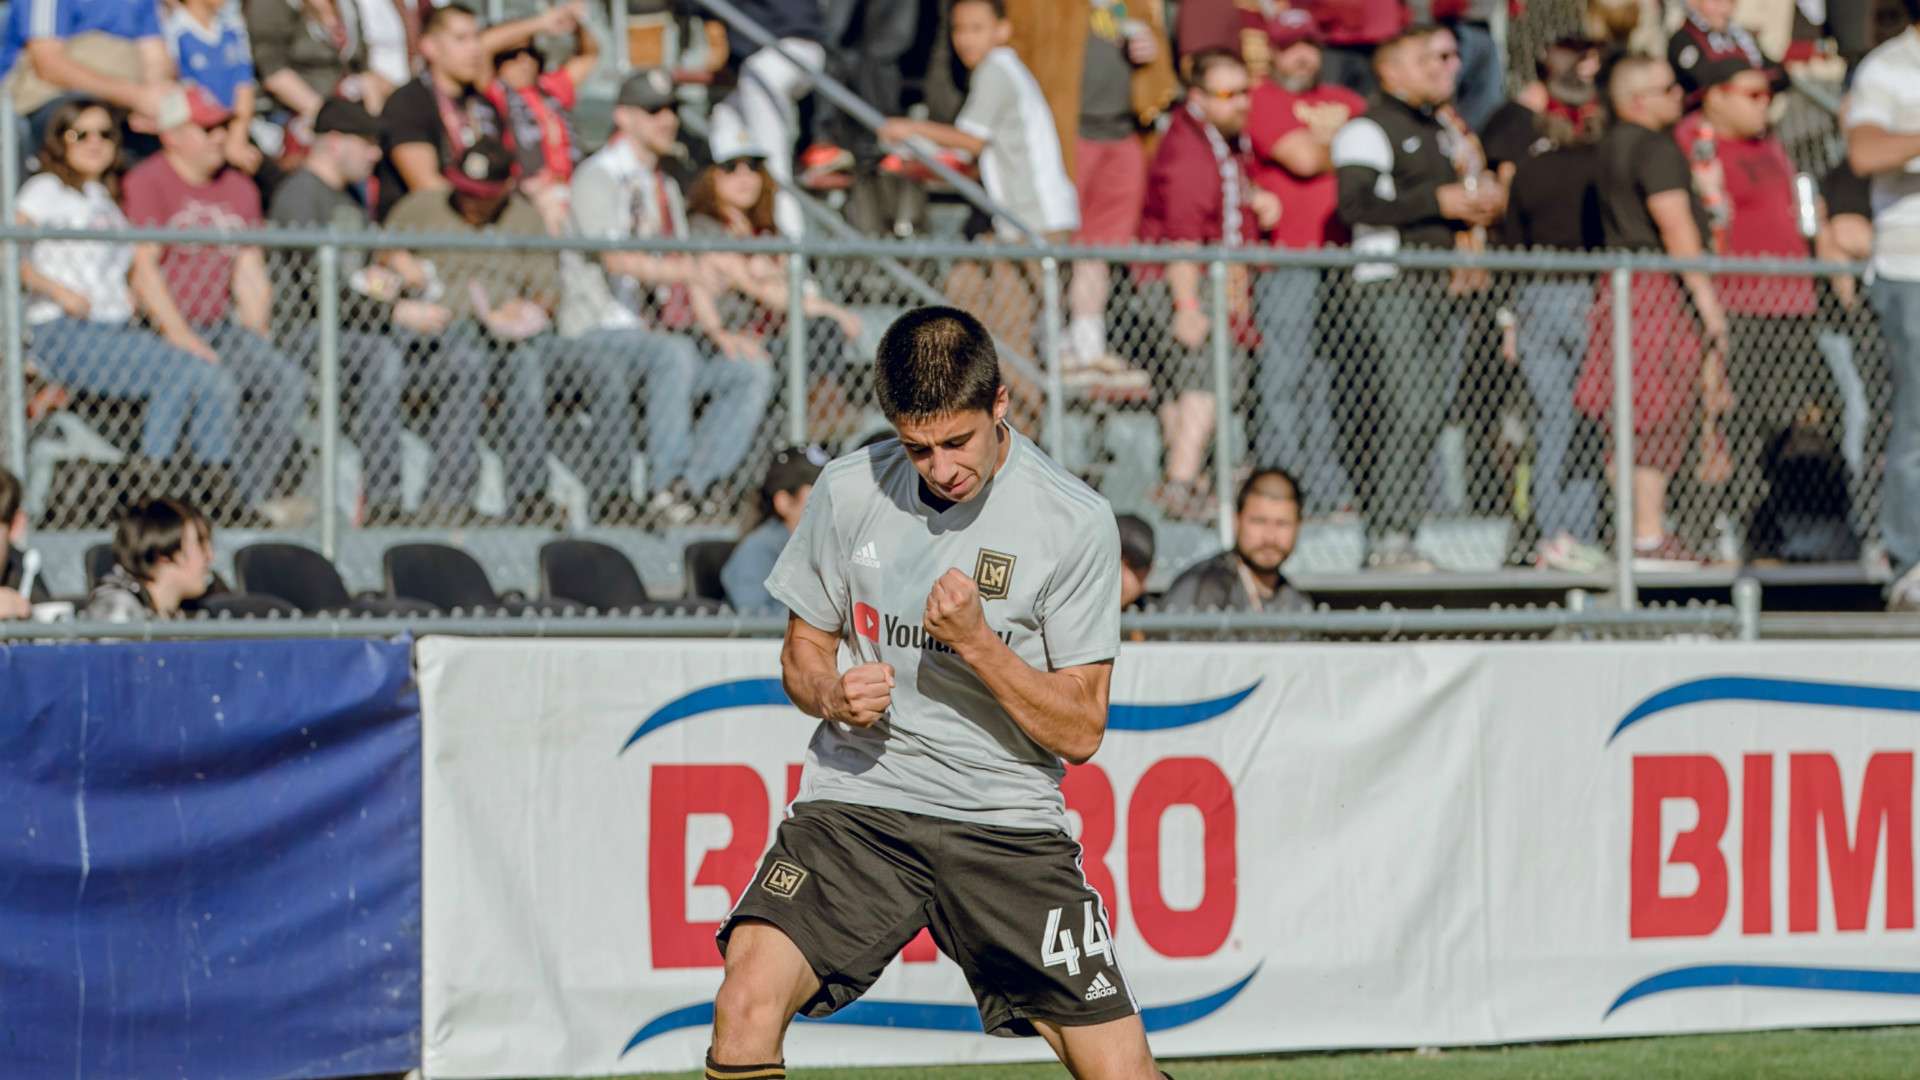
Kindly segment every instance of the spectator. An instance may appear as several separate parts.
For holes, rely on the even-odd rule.
[[[157,498],[137,503],[123,512],[116,525],[113,543],[115,565],[95,586],[81,615],[84,619],[120,623],[144,619],[164,619],[179,616],[184,605],[205,596],[214,583],[212,572],[212,526],[205,514],[189,504],[173,498]]]
[[[647,365],[646,412],[649,501],[646,513],[674,525],[690,521],[698,513],[695,496],[734,471],[746,453],[772,386],[766,351],[752,336],[726,326],[693,256],[632,251],[597,252],[597,267],[571,255],[564,257],[566,296],[560,315],[560,331],[580,353],[602,356],[602,377],[621,378],[634,358]],[[690,227],[680,186],[667,172],[671,162],[684,156],[670,75],[660,68],[631,74],[620,89],[613,113],[614,133],[605,146],[578,166],[571,185],[572,230],[580,235],[650,238],[688,237]],[[596,423],[595,434],[624,431],[631,446],[631,422]],[[704,333],[710,359],[703,360],[685,334]],[[694,407],[703,387],[713,398],[696,424]],[[619,460],[617,442],[597,456],[610,462]],[[603,506],[601,520],[617,516],[621,506]]]
[[[53,108],[66,95],[82,96],[118,107],[147,125],[157,121],[165,104],[181,90],[172,75],[158,20],[158,6],[146,0],[20,0],[10,5],[5,36],[0,42],[0,76],[7,76],[17,113],[30,121],[25,157],[40,146]]]
[[[0,620],[31,618],[33,604],[50,601],[51,597],[44,577],[35,572],[29,577],[28,559],[22,548],[26,541],[28,521],[23,502],[24,490],[19,478],[10,471],[0,467],[0,530],[0,586]]]
[[[385,268],[366,265],[365,253],[348,248],[339,252],[341,263],[337,342],[346,399],[345,425],[362,459],[363,525],[401,524],[401,405],[407,382],[400,334],[436,335],[447,328],[451,315],[444,305],[398,297],[399,277]],[[368,227],[368,210],[353,192],[367,181],[380,155],[378,122],[358,103],[334,98],[325,103],[313,124],[314,142],[300,169],[286,178],[276,190],[267,217],[276,226],[360,232]],[[463,468],[456,459],[475,459],[483,383],[478,371],[462,374],[457,367],[435,384],[447,394],[431,425],[429,442],[439,465],[429,472],[426,503],[435,507],[451,505]],[[275,339],[293,355],[317,356],[320,336],[317,258],[306,249],[287,248],[276,251],[277,278],[289,286],[284,301],[275,307]]]
[[[1890,392],[1875,379],[1870,390],[1868,372],[1883,374],[1886,365],[1869,359],[1880,355],[1885,340],[1858,276],[1836,275],[1825,280],[1821,298],[1823,326],[1819,346],[1835,374],[1841,398],[1840,449],[1855,485],[1856,518],[1863,518],[1868,487],[1860,482],[1866,475],[1869,463],[1884,460],[1885,425],[1869,414],[1869,399],[1886,400]],[[1871,263],[1875,252],[1871,184],[1842,158],[1821,180],[1820,227],[1815,239],[1815,259],[1827,262]]]
[[[1257,83],[1270,74],[1270,52],[1266,25],[1290,7],[1282,0],[1184,0],[1178,6],[1174,35],[1179,45],[1183,72],[1191,77],[1191,59],[1203,52],[1224,51],[1238,57],[1247,66],[1250,78]]]
[[[1349,234],[1337,215],[1338,191],[1330,153],[1334,135],[1347,121],[1365,111],[1366,103],[1349,89],[1322,81],[1322,44],[1318,22],[1304,9],[1289,9],[1268,24],[1273,72],[1252,89],[1248,129],[1253,151],[1253,181],[1276,196],[1283,211],[1269,238],[1274,245],[1291,250],[1312,251],[1347,244]],[[1351,480],[1337,458],[1331,359],[1322,353],[1322,305],[1327,285],[1319,268],[1267,268],[1254,278],[1254,313],[1261,336],[1254,379],[1259,418],[1253,437],[1255,459],[1279,463],[1301,477],[1314,504],[1330,509],[1353,505]]]
[[[272,287],[261,248],[147,243],[135,246],[131,282],[139,306],[168,343],[215,366],[230,386],[226,393],[247,398],[247,410],[236,423],[233,480],[238,507],[214,506],[230,511],[249,506],[277,524],[291,524],[301,509],[299,502],[271,498],[294,449],[294,432],[307,407],[305,375],[268,341]],[[259,190],[246,175],[226,167],[227,128],[233,115],[198,87],[188,88],[177,111],[161,118],[161,151],[130,171],[124,184],[127,215],[133,224],[168,228],[228,231],[258,228],[262,223]]]
[[[1674,133],[1710,209],[1722,207],[1724,224],[1716,229],[1712,248],[1717,254],[1804,260],[1809,257],[1809,237],[1802,233],[1794,167],[1782,143],[1769,130],[1768,110],[1773,96],[1766,74],[1741,57],[1697,65],[1695,73],[1701,88],[1701,109],[1681,120]],[[1719,501],[1735,521],[1744,521],[1763,483],[1763,452],[1776,434],[1791,427],[1808,404],[1828,405],[1825,388],[1831,384],[1811,327],[1819,304],[1813,278],[1727,275],[1713,283],[1728,317],[1727,377],[1735,405],[1723,423],[1734,470]]]
[[[1177,577],[1165,596],[1164,607],[1174,610],[1231,611],[1280,613],[1309,610],[1312,601],[1285,579],[1282,567],[1294,550],[1302,517],[1299,489],[1293,477],[1282,468],[1258,468],[1241,486],[1236,501],[1233,548],[1189,567]]]
[[[250,175],[258,171],[263,157],[251,142],[250,131],[255,114],[257,89],[247,30],[236,7],[229,6],[225,0],[180,0],[167,14],[163,28],[170,56],[183,83],[203,89],[234,117],[229,127],[224,152],[228,164]]]
[[[1123,610],[1139,610],[1146,595],[1153,567],[1156,544],[1153,528],[1146,520],[1135,514],[1117,514],[1116,519],[1121,547],[1121,606]]]
[[[1706,87],[1701,73],[1729,60],[1738,60],[1765,71],[1769,82],[1779,91],[1787,86],[1784,69],[1770,64],[1753,34],[1733,20],[1738,0],[1686,0],[1685,19],[1669,39],[1666,57],[1685,96],[1684,106],[1688,111],[1698,108]]]
[[[1245,66],[1230,53],[1212,51],[1194,56],[1186,104],[1176,111],[1150,165],[1141,236],[1145,241],[1178,245],[1248,245],[1279,220],[1280,207],[1272,193],[1249,184],[1251,158],[1243,135],[1249,112],[1249,82]],[[1203,298],[1201,266],[1190,261],[1167,264],[1163,280],[1151,288],[1164,291],[1168,301],[1152,306],[1172,310],[1172,346],[1158,373],[1159,411],[1166,451],[1165,474],[1155,499],[1169,514],[1190,519],[1206,515],[1207,499],[1202,471],[1215,416],[1212,362],[1205,349],[1212,323]]]
[[[357,18],[368,73],[397,90],[411,81],[419,72],[426,49],[423,42],[433,31],[433,14],[445,6],[430,0],[299,0],[303,4],[322,14],[332,7],[337,13],[331,21],[344,21],[349,9]]]
[[[1076,188],[1080,225],[1073,238],[1079,244],[1116,246],[1137,243],[1145,191],[1146,149],[1140,132],[1152,129],[1178,96],[1160,3],[1026,0],[1008,7],[1012,47],[1031,70],[1052,111],[1067,174]],[[1109,265],[1103,260],[1076,260],[1067,297],[1065,374],[1069,384],[1090,383],[1116,388],[1143,388],[1147,377],[1110,352],[1105,321],[1110,288]]]
[[[1599,51],[1595,45],[1582,38],[1563,38],[1542,48],[1535,62],[1536,80],[1522,87],[1514,99],[1503,104],[1481,129],[1481,140],[1489,166],[1495,169],[1503,184],[1510,183],[1521,162],[1576,144],[1590,145],[1597,140],[1606,118],[1598,98]]]
[[[357,0],[338,0],[333,4],[314,0],[242,0],[252,52],[252,61],[264,99],[259,111],[284,131],[282,146],[270,148],[289,160],[296,158],[311,137],[310,127],[327,97],[339,97],[359,102],[377,116],[396,85],[367,69],[368,55],[361,35],[362,21]]]
[[[769,149],[768,170],[782,189],[792,182],[792,153],[798,130],[798,103],[813,92],[813,77],[825,64],[823,16],[819,0],[737,0],[739,9],[776,39],[778,48],[762,48],[738,35],[733,38],[740,61],[736,89],[713,110],[711,136],[716,139],[736,143],[751,143]],[[781,190],[776,193],[775,219],[782,235],[797,238],[805,231],[799,202]]]
[[[1326,40],[1324,64],[1325,80],[1353,91],[1364,98],[1372,98],[1379,89],[1375,73],[1375,54],[1379,47],[1407,29],[1410,21],[1407,3],[1402,0],[1319,0],[1309,8],[1318,19]]]
[[[883,116],[897,115],[903,108],[903,61],[917,42],[923,5],[892,0],[823,0],[823,36],[828,70]],[[815,140],[801,156],[802,184],[811,188],[830,187],[854,170],[869,171],[882,157],[874,136],[823,96],[813,103]]]
[[[108,242],[40,241],[27,246],[21,280],[28,294],[24,312],[33,357],[47,376],[75,390],[144,402],[143,430],[137,448],[141,471],[150,475],[172,457],[191,423],[190,446],[200,464],[224,468],[232,461],[233,430],[238,403],[234,385],[216,366],[138,326],[128,279],[134,260],[134,245]],[[106,106],[86,100],[68,100],[53,108],[39,155],[45,171],[28,179],[18,194],[15,210],[21,224],[44,229],[125,229],[129,223],[116,201],[121,183],[116,165],[121,131]]]
[[[375,219],[384,222],[394,206],[408,193],[449,190],[448,168],[466,159],[468,150],[485,137],[510,143],[513,134],[497,108],[481,89],[486,83],[486,60],[478,17],[472,10],[454,2],[427,13],[419,45],[427,66],[423,75],[395,90],[381,114],[384,157],[376,174]],[[378,2],[365,5],[369,9],[381,6]]]
[[[486,92],[498,113],[507,119],[519,167],[521,193],[540,208],[552,232],[563,232],[566,224],[567,185],[581,153],[572,114],[577,103],[579,87],[598,65],[599,43],[587,24],[583,5],[576,3],[548,10],[566,17],[522,20],[502,28],[516,31],[508,47],[493,54],[495,79]],[[569,24],[574,38],[574,54],[552,71],[547,71],[534,41],[535,34]]]
[[[1456,38],[1459,63],[1453,86],[1453,100],[1462,118],[1470,128],[1478,130],[1486,125],[1505,100],[1506,66],[1490,29],[1498,0],[1427,0],[1430,15]]]
[[[1667,275],[1635,274],[1632,293],[1634,467],[1632,492],[1615,494],[1630,499],[1635,560],[1650,566],[1698,563],[1699,559],[1666,528],[1667,488],[1687,454],[1699,404],[1709,420],[1725,411],[1724,358],[1728,334],[1726,318],[1711,280],[1704,274]],[[1599,144],[1596,183],[1607,247],[1617,250],[1663,253],[1681,259],[1701,256],[1710,229],[1685,156],[1669,133],[1682,114],[1682,93],[1670,67],[1662,60],[1631,55],[1615,64],[1608,87],[1616,123]],[[1612,303],[1603,281],[1590,325],[1591,346],[1576,391],[1576,403],[1588,415],[1606,424],[1612,413]]]
[[[1457,379],[1461,334],[1444,271],[1399,271],[1388,263],[1356,266],[1350,293],[1367,354],[1360,374],[1378,385],[1370,430],[1349,432],[1353,451],[1348,462],[1367,524],[1370,564],[1382,568],[1424,569],[1412,543],[1424,501],[1430,459]],[[1381,90],[1366,114],[1341,127],[1332,144],[1340,217],[1352,230],[1355,251],[1388,256],[1406,248],[1452,249],[1461,230],[1491,224],[1501,207],[1501,194],[1492,183],[1474,191],[1459,179],[1451,152],[1454,135],[1433,112],[1450,88],[1427,31],[1409,31],[1380,46],[1373,59]]]
[[[1847,120],[1848,162],[1856,173],[1872,180],[1874,247],[1872,298],[1886,336],[1893,388],[1881,531],[1895,577],[1887,595],[1890,610],[1920,611],[1920,0],[1905,0],[1905,9],[1914,26],[1874,50],[1856,71]]]
[[[517,524],[541,527],[560,525],[563,514],[545,493],[549,439],[546,424],[548,342],[542,338],[560,291],[559,259],[551,252],[521,249],[412,250],[392,260],[409,288],[451,309],[451,324],[439,334],[408,342],[413,350],[431,352],[438,366],[457,373],[457,384],[483,380],[473,369],[484,360],[505,384],[493,443],[504,464],[508,518]],[[393,208],[386,226],[393,231],[440,235],[490,232],[511,237],[544,237],[547,231],[536,210],[514,190],[512,153],[498,138],[486,136],[467,147],[446,176],[447,189],[414,190]],[[606,393],[589,398],[612,427],[628,417],[627,394]],[[470,490],[478,480],[478,463],[458,456],[450,465],[461,474],[447,485],[450,494]],[[456,391],[461,401],[467,400],[465,388]]]
[[[825,462],[825,454],[812,448],[787,448],[776,453],[760,487],[760,523],[735,546],[720,572],[726,602],[737,612],[748,614],[773,614],[785,611],[785,607],[772,597],[765,584],[787,541],[799,523],[807,498]]]

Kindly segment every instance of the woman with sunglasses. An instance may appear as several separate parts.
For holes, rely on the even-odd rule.
[[[173,346],[133,323],[134,305],[128,282],[134,245],[122,241],[42,241],[29,244],[22,258],[22,280],[28,294],[25,315],[28,351],[46,376],[77,391],[143,401],[146,407],[139,454],[155,463],[172,457],[191,419],[190,443],[195,456],[205,464],[225,464],[229,459],[236,393],[217,367]],[[17,223],[25,227],[119,231],[130,227],[116,200],[121,169],[119,118],[98,102],[83,99],[60,105],[51,116],[39,155],[44,171],[25,181],[16,200]]]

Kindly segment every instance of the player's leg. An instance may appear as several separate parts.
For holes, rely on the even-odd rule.
[[[1082,1026],[1068,1026],[1046,1020],[1033,1020],[1033,1026],[1072,1075],[1080,1080],[1160,1080],[1161,1074],[1153,1058],[1140,1017],[1136,1015],[1101,1023]]]
[[[747,1066],[780,1061],[783,1036],[793,1017],[818,993],[821,983],[801,949],[779,927],[759,919],[742,919],[733,927],[726,950],[724,982],[716,995],[714,1025],[709,1066]]]

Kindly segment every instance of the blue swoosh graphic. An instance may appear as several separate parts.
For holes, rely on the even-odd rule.
[[[1660,713],[1688,705],[1717,701],[1741,701],[1822,706],[1896,712],[1920,712],[1920,690],[1862,684],[1740,676],[1720,676],[1692,680],[1668,687],[1645,698],[1621,719],[1607,740],[1609,745],[1627,728]]]
[[[860,1000],[823,1019],[800,1018],[803,1022],[966,1033],[982,1032],[979,1011],[972,1005],[894,1001]],[[1143,1026],[1149,1034],[1194,1023],[1219,1010],[1240,994],[1253,980],[1260,970],[1258,966],[1245,977],[1218,992],[1187,1001],[1140,1009]],[[637,1046],[657,1036],[675,1030],[712,1025],[713,1004],[703,1003],[674,1010],[655,1018],[639,1028],[620,1053],[622,1057]]]
[[[623,743],[621,752],[649,734],[677,722],[710,712],[734,708],[791,705],[779,678],[749,678],[715,684],[697,689],[670,701],[648,716]],[[1258,689],[1263,680],[1257,680],[1244,689],[1220,697],[1184,703],[1111,704],[1109,711],[1108,730],[1137,732],[1174,730],[1208,721],[1236,708]]]
[[[1749,987],[1895,995],[1920,995],[1920,970],[1834,968],[1729,964],[1681,967],[1656,974],[1640,981],[1623,992],[1607,1011],[1606,1018],[1631,1001],[1656,994],[1683,989],[1744,986]]]

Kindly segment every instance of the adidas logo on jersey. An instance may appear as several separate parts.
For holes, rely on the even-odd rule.
[[[875,543],[870,540],[856,550],[851,557],[851,561],[856,565],[874,569],[880,569],[880,563]]]
[[[1106,976],[1104,972],[1098,972],[1085,994],[1085,1000],[1090,1002],[1113,996],[1118,993],[1118,989]]]

